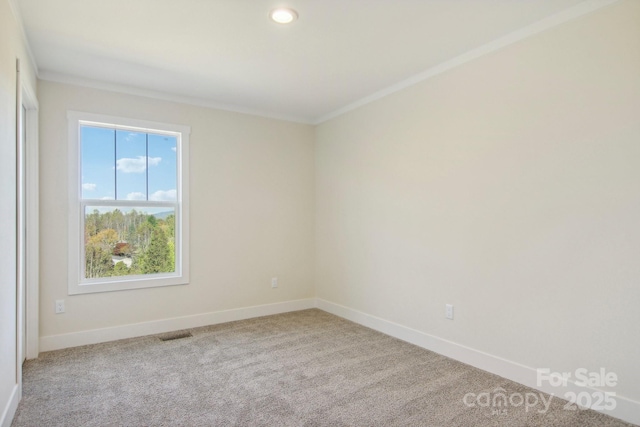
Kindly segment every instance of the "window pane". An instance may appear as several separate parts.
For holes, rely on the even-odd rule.
[[[154,164],[160,160],[156,159],[147,159],[146,140],[146,134],[137,132],[125,131],[117,130],[116,135],[116,168],[117,200],[147,200],[147,183],[146,179],[147,165],[154,168]]]
[[[82,199],[102,199],[111,200],[115,198],[115,185],[114,176],[115,154],[114,150],[115,138],[115,130],[88,126],[81,126],[80,130],[81,136],[81,145],[82,165],[81,169]]]
[[[153,159],[161,159],[152,167],[150,166],[148,172],[148,178],[149,200],[160,201],[177,201],[176,191],[177,187],[177,157],[176,153],[177,147],[177,138],[173,136],[150,134],[148,136],[148,147],[149,157]]]
[[[85,211],[85,279],[120,276],[175,272],[175,207],[152,208],[142,207],[126,208],[86,206]]]

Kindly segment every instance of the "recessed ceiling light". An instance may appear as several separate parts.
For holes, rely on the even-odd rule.
[[[274,21],[281,24],[286,24],[290,23],[294,21],[298,18],[298,14],[295,10],[287,8],[278,8],[270,11],[270,18]]]

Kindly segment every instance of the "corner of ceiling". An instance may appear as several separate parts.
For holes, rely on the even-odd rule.
[[[587,14],[621,1],[622,0],[586,0],[576,5],[531,24],[469,51],[432,67],[422,72],[351,103],[317,118],[310,123],[316,126],[351,111],[409,87],[442,73],[502,48],[560,25]]]
[[[39,78],[39,70],[38,65],[30,45],[26,32],[23,19],[18,5],[16,4],[16,0],[7,0],[8,3],[14,18],[19,28],[23,45],[26,52],[28,56],[32,66],[35,73],[36,78]]]

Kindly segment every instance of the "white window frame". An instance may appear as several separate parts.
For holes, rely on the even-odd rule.
[[[189,160],[189,141],[190,127],[186,126],[74,111],[68,111],[69,169],[69,198],[68,249],[69,253],[68,266],[68,295],[115,291],[189,284],[189,187],[188,182]],[[175,136],[177,140],[176,152],[177,156],[177,201],[171,202],[82,199],[80,127],[83,125],[102,127],[113,129]],[[86,279],[84,272],[85,265],[84,234],[85,206],[140,207],[142,202],[147,207],[168,207],[175,208],[175,246],[176,250],[175,263],[175,272]]]

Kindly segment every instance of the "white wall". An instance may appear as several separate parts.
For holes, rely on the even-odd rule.
[[[528,367],[573,372],[578,368],[613,371],[619,375],[617,394],[640,403],[640,309],[640,1],[628,0],[585,16],[478,59],[320,125],[316,132],[316,290],[318,298]],[[445,303],[455,305],[455,321],[444,319]]]
[[[19,398],[19,387],[17,382],[16,361],[16,191],[16,59],[20,59],[22,72],[23,83],[35,93],[35,83],[34,72],[22,41],[22,35],[7,0],[0,0],[0,225],[0,240],[4,249],[0,262],[0,426],[10,422]]]
[[[155,321],[309,298],[313,296],[314,134],[311,126],[245,115],[44,81],[39,81],[39,100],[42,113],[40,122],[41,258],[40,330],[42,349],[65,345],[64,335]],[[67,110],[74,110],[191,126],[190,145],[190,254],[191,281],[190,285],[71,296],[67,295]],[[55,299],[66,299],[66,314],[54,314]],[[272,276],[279,277],[279,288],[271,289]]]

